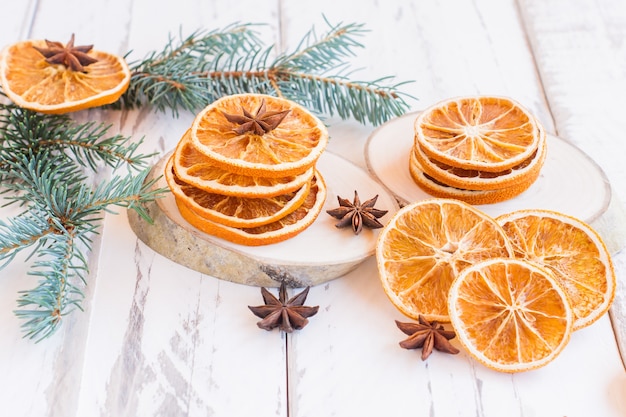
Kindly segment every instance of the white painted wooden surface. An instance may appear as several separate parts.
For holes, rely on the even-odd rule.
[[[18,291],[35,285],[21,257],[0,272],[0,411],[1,416],[305,416],[390,415],[469,416],[626,416],[626,375],[618,347],[626,353],[626,252],[613,254],[620,288],[611,312],[592,326],[575,333],[564,352],[546,368],[513,376],[490,371],[471,360],[464,352],[456,356],[435,353],[424,363],[417,352],[402,350],[396,344],[405,336],[395,327],[394,320],[407,320],[393,308],[380,288],[373,258],[345,277],[310,289],[308,304],[321,307],[306,329],[289,336],[260,330],[246,306],[261,304],[260,290],[218,280],[172,263],[136,239],[123,212],[106,216],[90,260],[91,271],[84,312],[70,316],[56,335],[37,344],[21,338],[19,322],[12,313]],[[362,40],[365,47],[354,60],[355,78],[370,79],[388,75],[415,81],[404,89],[420,100],[411,102],[414,111],[451,96],[480,93],[510,95],[536,113],[548,131],[575,143],[603,167],[613,187],[615,205],[611,219],[617,230],[625,224],[619,209],[626,200],[626,179],[623,102],[626,91],[626,1],[560,0],[440,0],[371,2],[322,0],[263,2],[230,0],[158,2],[148,0],[93,2],[74,0],[35,0],[3,4],[0,45],[28,38],[67,39],[75,31],[78,43],[93,42],[97,47],[138,59],[164,45],[169,35],[222,27],[233,22],[262,22],[261,37],[281,50],[292,50],[312,24],[324,31],[323,14],[332,22],[360,22],[370,30]],[[143,150],[163,153],[172,148],[194,115],[184,114],[178,119],[145,109],[131,112],[87,111],[76,116],[112,122],[123,134],[146,138]],[[349,121],[329,120],[331,137],[329,149],[364,167],[363,145],[374,128]],[[0,208],[1,216],[11,216],[13,208]]]

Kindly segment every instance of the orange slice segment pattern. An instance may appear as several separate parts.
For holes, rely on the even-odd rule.
[[[203,110],[194,120],[191,134],[194,147],[209,158],[213,164],[223,169],[244,175],[272,177],[280,177],[288,175],[298,175],[313,166],[327,144],[328,134],[326,127],[320,121],[304,108],[296,103],[286,100],[268,96],[251,94],[243,94],[224,97],[216,101]],[[260,107],[263,99],[268,112],[290,110],[288,114],[276,128],[262,135],[249,132],[241,134],[234,131],[238,126],[227,119],[224,113],[238,115],[244,111],[253,112]]]
[[[51,64],[46,62],[44,57],[32,46],[47,47],[44,40],[31,40],[16,43],[5,48],[0,57],[0,79],[3,89],[7,95],[16,105],[36,111],[53,114],[70,112],[113,103],[127,90],[130,82],[130,71],[124,59],[118,56],[104,52],[92,50],[87,54],[98,61],[85,67],[85,72],[72,71],[61,64]]]
[[[383,288],[392,303],[404,314],[415,319],[421,315],[430,320],[449,321],[447,306],[448,291],[452,282],[463,269],[478,262],[495,257],[512,257],[513,251],[501,227],[493,219],[469,205],[457,200],[435,199],[416,202],[401,208],[382,230],[379,236],[376,249],[377,263]]]
[[[449,309],[451,321],[461,343],[475,359],[493,369],[505,372],[519,372],[541,367],[552,361],[562,350],[568,342],[573,328],[573,317],[567,296],[551,273],[543,268],[517,259],[492,259],[472,266],[464,270],[452,284],[449,295]]]
[[[550,270],[565,290],[571,302],[575,318],[574,328],[579,329],[593,323],[608,310],[615,296],[616,280],[614,269],[610,255],[600,236],[585,222],[561,213],[545,210],[520,210],[497,218],[512,243],[516,257],[536,263]]]
[[[539,135],[537,123],[533,116],[519,104],[507,98],[502,97],[480,96],[454,99],[439,103],[420,114],[415,121],[415,141],[431,159],[460,168],[497,172],[512,168],[530,157],[538,147]]]

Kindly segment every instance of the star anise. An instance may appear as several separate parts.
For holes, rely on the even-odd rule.
[[[308,322],[307,317],[311,317],[318,312],[319,306],[312,307],[303,305],[309,292],[309,287],[287,300],[287,292],[286,285],[283,281],[280,286],[278,299],[265,288],[261,287],[261,291],[265,305],[253,307],[249,305],[249,309],[258,317],[263,319],[256,324],[261,328],[269,331],[276,327],[285,332],[290,333],[295,329],[298,330],[303,328]]]
[[[243,134],[247,132],[254,133],[261,136],[273,130],[280,124],[290,111],[290,110],[267,112],[265,100],[263,98],[260,105],[253,116],[248,110],[242,108],[243,115],[233,115],[222,112],[227,120],[240,126],[233,129],[237,134]]]
[[[47,48],[41,48],[34,46],[33,47],[45,57],[47,62],[53,64],[61,64],[75,72],[84,72],[85,68],[84,67],[96,62],[98,60],[86,54],[93,48],[94,45],[74,46],[74,34],[72,34],[70,39],[66,46],[64,46],[59,42],[54,42],[46,40]]]
[[[401,331],[410,336],[410,337],[400,342],[401,348],[410,349],[422,348],[421,360],[425,360],[432,352],[433,348],[446,353],[456,354],[460,351],[448,341],[456,336],[454,331],[446,330],[436,321],[428,321],[420,315],[418,318],[419,323],[404,323],[396,320],[396,324]]]
[[[328,214],[340,220],[335,226],[339,228],[346,227],[351,225],[354,233],[358,235],[364,226],[370,228],[380,228],[384,226],[377,219],[385,215],[388,211],[374,208],[378,195],[377,195],[361,204],[357,191],[355,190],[353,202],[338,196],[339,207],[331,210],[327,210]]]

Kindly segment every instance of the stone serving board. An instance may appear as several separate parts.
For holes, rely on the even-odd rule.
[[[380,219],[384,225],[398,209],[398,204],[392,194],[359,167],[332,153],[325,151],[316,165],[326,183],[328,192],[324,208],[314,223],[298,235],[283,242],[262,246],[243,246],[206,234],[188,223],[180,214],[171,193],[147,205],[146,209],[153,222],[147,222],[133,210],[128,210],[129,225],[141,241],[160,254],[181,265],[217,278],[247,285],[271,287],[279,286],[282,281],[293,287],[300,287],[317,285],[339,277],[351,271],[375,252],[375,245],[379,230],[363,229],[359,235],[355,235],[350,228],[337,229],[334,224],[338,221],[327,214],[326,210],[338,207],[337,196],[352,200],[356,189],[362,201],[378,195],[376,207],[390,212]],[[146,180],[158,179],[154,187],[168,187],[162,175],[165,164],[171,153],[164,156],[152,169]]]

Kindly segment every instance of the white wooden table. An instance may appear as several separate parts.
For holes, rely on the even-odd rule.
[[[37,344],[23,338],[15,314],[17,292],[35,285],[22,256],[0,271],[0,415],[37,417],[134,416],[395,416],[590,416],[613,417],[626,416],[626,254],[619,239],[614,243],[614,260],[619,282],[618,293],[610,314],[575,334],[563,353],[550,365],[535,371],[513,375],[494,372],[476,363],[463,352],[455,356],[434,353],[427,361],[420,361],[419,353],[398,348],[402,336],[393,320],[406,320],[388,301],[379,283],[373,258],[348,275],[311,289],[307,304],[321,307],[305,329],[290,335],[259,330],[247,306],[261,304],[259,289],[222,281],[175,264],[143,244],[130,229],[125,211],[105,218],[91,257],[84,312],[70,315],[55,335]],[[530,108],[550,132],[576,144],[602,167],[613,188],[613,228],[625,227],[621,206],[626,200],[626,104],[626,2],[622,0],[531,0],[299,1],[206,0],[152,1],[23,0],[2,3],[0,45],[34,37],[65,41],[75,31],[78,43],[93,43],[99,48],[137,59],[164,46],[170,35],[220,28],[234,22],[260,22],[259,34],[280,51],[293,49],[311,25],[325,31],[324,14],[332,23],[364,23],[370,32],[361,40],[366,46],[355,59],[352,68],[362,68],[352,78],[371,79],[394,74],[397,81],[416,80],[403,89],[418,99],[410,104],[415,111],[448,97],[479,93],[511,96]],[[184,114],[177,118],[147,109],[128,112],[92,110],[76,116],[113,123],[123,134],[145,139],[142,151],[164,153],[173,147],[194,115]],[[330,120],[331,150],[364,167],[363,145],[374,128],[351,121]],[[9,217],[13,209],[1,208],[0,215]]]

